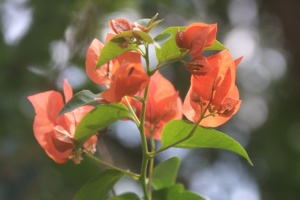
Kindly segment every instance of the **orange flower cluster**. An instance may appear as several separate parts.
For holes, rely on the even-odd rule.
[[[95,38],[88,48],[85,61],[87,75],[94,83],[107,86],[107,89],[102,92],[99,102],[108,104],[122,102],[126,96],[130,105],[124,104],[134,108],[136,116],[141,119],[143,105],[145,101],[145,135],[160,141],[163,127],[169,121],[182,118],[183,114],[190,120],[202,126],[209,127],[216,127],[226,122],[236,113],[240,106],[239,92],[235,84],[236,76],[236,68],[241,59],[233,60],[228,51],[224,50],[214,55],[207,57],[200,55],[205,48],[213,45],[216,39],[217,26],[200,23],[195,23],[188,26],[183,30],[178,29],[175,41],[180,50],[192,56],[191,60],[185,63],[185,68],[192,73],[191,84],[183,105],[178,92],[170,82],[157,71],[145,71],[142,64],[140,51],[127,51],[112,59],[96,69],[98,59],[104,47],[103,43]],[[39,143],[49,156],[57,163],[64,163],[69,159],[73,159],[76,163],[80,162],[81,156],[73,152],[74,146],[74,134],[76,126],[85,114],[91,110],[92,106],[83,106],[60,116],[57,115],[64,105],[61,94],[55,91],[48,91],[27,97],[34,106],[36,114],[33,127],[35,136]],[[136,29],[142,30],[146,33],[155,26],[150,25],[145,27],[136,23],[132,24],[124,19],[115,19],[108,23],[114,33],[107,34],[107,42],[116,34]],[[94,135],[84,144],[85,148],[93,152],[98,138]],[[65,80],[64,85],[65,102],[69,101],[73,95],[71,88]]]
[[[211,70],[204,75],[195,75],[191,76],[191,85],[187,95],[184,101],[183,110],[183,114],[190,120],[196,122],[201,118],[200,125],[208,127],[215,127],[219,126],[227,121],[236,113],[240,106],[241,102],[239,99],[239,93],[235,84],[236,74],[236,67],[240,59],[235,62],[231,57],[228,51],[225,50],[206,59],[211,68]]]
[[[239,99],[239,92],[235,84],[236,74],[236,68],[242,57],[234,61],[228,51],[224,50],[214,55],[207,58],[201,55],[204,48],[213,45],[216,39],[216,35],[217,27],[215,23],[211,25],[200,23],[194,23],[186,27],[186,29],[182,31],[179,30],[176,36],[176,45],[184,51],[188,51],[191,56],[193,57],[191,61],[185,63],[185,68],[191,72],[191,85],[187,95],[184,101],[183,110],[183,114],[190,120],[199,123],[203,126],[210,127],[216,127],[221,125],[227,121],[236,113],[240,106],[241,102]]]

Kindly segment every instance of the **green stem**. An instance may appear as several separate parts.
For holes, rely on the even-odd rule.
[[[149,177],[148,184],[148,191],[150,195],[150,197],[152,196],[151,193],[151,180],[154,164],[154,157],[151,157],[149,162],[149,166],[148,177]],[[151,133],[150,144],[150,152],[154,152],[155,150],[155,141],[153,135],[153,133]]]
[[[149,85],[145,88],[144,95],[144,99],[142,102],[142,111],[141,115],[140,126],[138,127],[140,132],[142,144],[143,157],[141,169],[141,175],[140,180],[142,184],[143,191],[145,196],[145,200],[150,200],[150,199],[147,187],[147,171],[149,159],[149,153],[147,143],[147,141],[144,128],[145,120],[146,105],[146,101],[148,93]]]
[[[135,180],[139,180],[140,179],[140,175],[138,174],[133,173],[127,170],[124,170],[115,166],[109,164],[101,160],[96,157],[91,153],[89,152],[85,152],[88,157],[94,161],[106,167],[117,170],[121,172]]]
[[[145,127],[144,126],[145,122],[146,108],[146,103],[148,95],[149,85],[145,88],[144,92],[144,96],[141,100],[142,105],[141,114],[140,125],[138,126],[141,137],[143,155],[140,180],[142,185],[145,200],[151,200],[151,196],[147,186],[147,174],[149,159],[150,159],[145,131]],[[146,63],[147,74],[149,75],[150,70],[149,51],[148,44],[144,42],[145,50],[145,54],[144,58]]]
[[[125,96],[125,100],[128,106],[129,110],[131,113],[133,117],[133,119],[138,127],[139,125],[140,127],[140,122],[137,116],[136,115],[136,114],[131,105],[127,97],[128,96]]]

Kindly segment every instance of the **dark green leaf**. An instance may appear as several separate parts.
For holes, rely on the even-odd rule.
[[[109,192],[113,187],[118,180],[123,176],[123,173],[115,170],[109,169],[103,172],[102,172],[86,182],[76,194],[74,198],[74,200],[104,200]]]
[[[109,200],[139,200],[140,198],[134,193],[124,193],[124,194],[107,199]]]
[[[152,180],[151,183],[154,188],[154,189],[158,190],[160,189],[169,187],[175,184],[176,179],[178,170],[179,169],[180,161],[178,157],[173,157],[160,163],[154,168],[152,176]]]
[[[156,56],[159,63],[160,63],[166,60],[172,59],[178,57],[181,53],[180,48],[177,46],[175,38],[178,31],[178,28],[182,31],[185,27],[170,27],[161,32],[161,34],[167,33],[172,35],[171,36],[169,40],[165,42],[163,46],[160,48],[155,47],[156,51]]]
[[[166,32],[167,33],[163,33],[158,35],[154,38],[154,43],[156,48],[162,48],[162,47],[165,43],[166,42],[170,39],[171,39],[172,35],[171,34]]]
[[[226,50],[224,49],[228,50],[226,46],[225,46],[221,43],[219,41],[215,40],[214,44],[212,46],[206,47],[205,46],[204,50]]]
[[[188,148],[215,148],[228,150],[236,153],[240,155],[246,159],[252,165],[253,165],[246,151],[237,141],[225,134],[216,130],[199,126],[198,126],[193,136],[186,140],[176,145],[175,147]],[[188,121],[180,120],[175,120],[166,124],[162,132],[162,147],[166,147],[173,144],[187,136],[190,133],[194,126],[194,124]]]
[[[76,128],[75,135],[74,133],[74,138],[76,141],[76,146],[80,146],[98,131],[105,128],[118,120],[125,118],[131,118],[131,116],[128,110],[123,104],[119,103],[115,104],[103,104],[96,107],[84,116]]]
[[[98,104],[96,100],[95,102],[95,98],[99,98],[100,96],[100,94],[93,94],[91,91],[87,90],[82,90],[74,95],[64,106],[60,112],[59,115],[61,115],[65,113],[69,112],[79,107],[86,105],[96,105]]]
[[[166,188],[159,190],[153,191],[152,196],[153,194],[152,199],[155,200],[205,200],[204,198],[195,193],[188,191],[185,190],[182,184],[177,184],[167,188]]]

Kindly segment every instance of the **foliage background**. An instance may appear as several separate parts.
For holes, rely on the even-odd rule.
[[[32,128],[34,113],[32,107],[26,98],[29,95],[47,90],[60,90],[62,79],[67,78],[76,92],[86,88],[96,92],[101,89],[92,84],[84,73],[84,62],[86,48],[95,36],[102,40],[107,31],[107,20],[124,16],[132,21],[142,18],[149,18],[158,12],[160,17],[165,19],[159,30],[174,25],[186,25],[192,22],[218,23],[218,40],[225,43],[231,51],[234,57],[244,55],[244,59],[238,70],[238,83],[244,103],[238,114],[225,126],[219,128],[238,140],[247,150],[255,166],[250,167],[245,160],[231,153],[215,150],[204,149],[191,151],[187,150],[173,149],[159,156],[157,161],[176,155],[182,158],[182,163],[178,180],[194,191],[215,200],[264,200],[299,199],[300,173],[300,81],[299,77],[300,73],[300,2],[296,0],[226,0],[222,1],[210,0],[189,0],[183,1],[159,0],[121,0],[112,1],[100,0],[42,0],[1,0],[0,5],[0,142],[0,199],[20,200],[39,199],[71,199],[84,182],[101,168],[86,160],[77,166],[70,162],[63,165],[55,164],[44,152],[33,137]],[[141,152],[136,131],[129,123],[119,124],[110,128],[109,134],[101,137],[99,146],[102,158],[124,168],[129,168],[134,171],[138,171]],[[182,66],[175,65],[161,72],[171,80],[184,98],[189,82],[189,76]],[[131,189],[140,194],[140,188],[129,180],[124,179],[115,187],[118,193]],[[128,127],[128,132],[124,131],[124,126]]]

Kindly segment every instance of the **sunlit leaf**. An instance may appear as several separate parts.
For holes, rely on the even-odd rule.
[[[157,35],[154,39],[154,43],[156,48],[162,48],[162,47],[165,43],[166,42],[170,39],[171,39],[172,35],[169,33],[164,33]]]
[[[205,47],[204,50],[228,50],[228,48],[217,40],[215,40],[214,44],[208,47]]]
[[[111,40],[106,43],[101,51],[100,55],[97,62],[96,69],[106,63],[115,58],[121,54],[128,51],[136,50],[136,44],[133,44],[123,38],[115,37],[117,38],[112,38]],[[126,34],[128,32],[127,30]]]
[[[178,157],[173,157],[171,158],[166,160],[160,163],[155,167],[153,171],[151,184],[156,190],[169,187],[175,184],[176,179],[178,170],[179,169],[180,161]]]
[[[80,146],[98,131],[103,129],[112,124],[118,120],[125,118],[131,118],[131,116],[128,110],[123,104],[119,103],[115,104],[103,104],[96,107],[84,116],[77,126],[74,136],[75,141],[77,146]]]
[[[134,193],[125,193],[123,194],[118,196],[114,196],[114,197],[107,199],[110,200],[139,200],[140,198]]]
[[[195,193],[185,190],[182,184],[177,184],[167,188],[166,188],[159,190],[153,191],[152,195],[152,199],[155,200],[205,200],[204,198]]]
[[[178,28],[182,31],[185,27],[170,27],[161,32],[161,34],[165,34],[166,33],[171,34],[171,36],[169,40],[165,42],[163,46],[160,48],[155,47],[156,53],[156,55],[158,62],[162,62],[166,60],[172,59],[178,57],[181,53],[180,48],[177,46],[175,38],[178,31]]]
[[[113,187],[118,180],[124,175],[122,172],[110,169],[107,169],[109,170],[104,171],[87,181],[76,194],[74,198],[74,200],[102,200],[106,199],[107,196],[109,192]]]
[[[253,165],[247,153],[243,147],[235,140],[227,135],[219,131],[212,129],[198,126],[193,136],[186,140],[176,145],[175,147],[186,148],[215,148],[228,150],[236,153],[240,155],[246,159],[251,165]],[[180,120],[175,120],[166,124],[162,132],[162,144],[161,148],[167,147],[184,138],[190,133],[194,126],[194,124],[188,121]]]
[[[128,51],[137,51],[137,44],[132,42],[130,38],[133,38],[144,41],[150,44],[153,43],[153,40],[149,33],[136,29],[133,30],[125,31],[116,35],[113,37],[106,43],[101,51],[100,55],[97,62],[96,69],[106,63],[115,58],[121,54]]]
[[[86,105],[96,105],[98,104],[95,98],[99,98],[100,96],[100,94],[95,94],[88,90],[82,90],[74,95],[64,106],[60,112],[59,115],[61,115],[65,113],[69,112],[79,107]]]
[[[133,30],[133,32],[136,37],[137,34],[140,38],[141,39],[146,42],[150,44],[153,43],[153,40],[149,33],[139,30]]]

